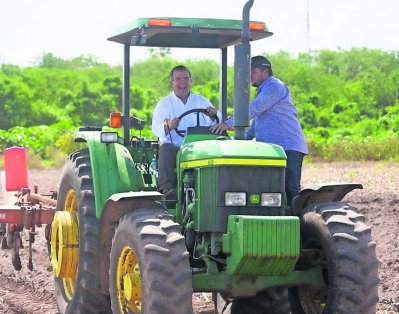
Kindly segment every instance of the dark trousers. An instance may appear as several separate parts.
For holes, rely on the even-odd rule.
[[[285,182],[286,186],[287,202],[288,206],[291,206],[292,199],[300,192],[301,188],[300,181],[301,183],[301,174],[303,159],[305,155],[301,152],[290,150],[285,151],[287,158],[287,162],[286,177]]]
[[[173,144],[169,143],[165,143],[161,145],[161,146],[158,152],[158,190],[162,192],[162,191],[170,189],[175,188],[177,183],[177,179],[175,174],[176,160],[178,150]]]

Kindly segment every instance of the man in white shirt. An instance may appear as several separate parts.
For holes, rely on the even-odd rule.
[[[210,118],[218,115],[220,120],[220,115],[207,98],[194,94],[190,91],[191,85],[191,73],[185,66],[179,65],[172,69],[169,77],[173,92],[159,101],[154,110],[152,122],[152,130],[154,134],[158,136],[161,142],[161,146],[158,153],[158,189],[165,195],[175,194],[176,178],[174,171],[176,164],[176,157],[179,149],[184,139],[176,133],[176,129],[182,131],[186,131],[188,127],[197,125],[197,115],[200,115],[200,125],[204,126],[208,126],[212,124],[214,119]],[[207,113],[193,113],[186,116],[180,121],[179,116],[187,111],[192,109],[206,109]]]

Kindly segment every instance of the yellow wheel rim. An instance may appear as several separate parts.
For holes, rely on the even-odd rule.
[[[71,189],[68,192],[65,200],[64,207],[63,211],[74,212],[78,211],[77,210],[77,200],[75,191]]]
[[[65,293],[67,298],[71,300],[74,295],[79,256],[79,228],[77,212],[77,202],[76,193],[72,189],[68,191],[65,201],[63,211],[57,211],[55,214],[52,225],[51,246],[51,263],[53,268],[54,276],[62,279]]]
[[[129,247],[125,246],[122,250],[118,260],[116,281],[119,306],[121,313],[141,313],[141,283],[140,270],[137,258],[133,250]]]

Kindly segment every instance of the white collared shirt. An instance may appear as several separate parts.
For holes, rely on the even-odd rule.
[[[171,143],[170,137],[171,135],[174,145],[179,146],[183,143],[183,137],[179,136],[174,130],[171,130],[170,135],[165,133],[164,125],[165,125],[164,119],[166,118],[170,121],[174,118],[176,118],[188,110],[201,108],[205,109],[210,106],[212,106],[211,102],[206,98],[200,95],[194,94],[191,91],[189,96],[186,105],[173,92],[159,101],[154,110],[152,121],[152,131],[161,140],[161,145],[165,143]],[[179,124],[178,130],[186,131],[187,127],[196,126],[197,124],[197,114],[200,114],[200,126],[209,126],[214,123],[211,118],[202,113],[192,113],[182,118]],[[221,119],[221,115],[218,113],[219,119]]]

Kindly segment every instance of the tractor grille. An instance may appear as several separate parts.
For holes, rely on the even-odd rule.
[[[259,203],[255,204],[251,203],[249,199],[251,195],[259,195],[266,192],[283,193],[283,205],[285,202],[285,167],[247,166],[222,166],[220,167],[207,167],[198,169],[197,181],[196,184],[199,195],[197,195],[198,202],[198,206],[201,210],[197,211],[198,230],[225,233],[227,229],[228,215],[247,215],[270,216],[282,216],[285,212],[284,207],[262,207]],[[235,207],[225,206],[225,192],[247,192],[247,206],[243,207]]]

